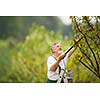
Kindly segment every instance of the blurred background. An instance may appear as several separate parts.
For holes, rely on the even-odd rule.
[[[69,20],[69,16],[0,16],[0,82],[10,82],[15,83],[19,82],[24,83],[28,82],[31,83],[44,83],[46,82],[47,72],[47,59],[49,55],[51,55],[50,49],[50,45],[54,42],[56,41],[60,41],[62,43],[63,49],[64,50],[68,49],[71,45],[72,47],[73,41],[74,33],[72,29],[72,24],[70,18]],[[93,74],[81,65],[77,64],[77,62],[75,58],[76,52],[69,60],[68,64],[66,65],[68,69],[70,69],[74,71],[74,78],[75,82],[100,82]]]

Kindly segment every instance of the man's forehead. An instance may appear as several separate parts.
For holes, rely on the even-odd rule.
[[[61,43],[59,42],[55,45],[61,45]]]
[[[59,45],[61,46],[61,44],[62,43],[58,42],[53,46],[56,47]]]
[[[57,45],[61,45],[61,43],[60,42],[56,42],[51,46],[51,50],[55,47],[59,46]]]

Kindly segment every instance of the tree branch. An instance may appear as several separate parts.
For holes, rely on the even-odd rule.
[[[97,66],[97,71],[99,71],[99,65],[97,60],[95,54],[90,46],[86,37],[85,34],[83,34],[81,30],[80,30],[75,18],[74,16],[74,20],[73,20],[79,32],[83,35],[88,46],[93,55],[94,58]]]
[[[100,74],[98,74],[95,72],[90,68],[83,62],[79,59],[79,60],[81,63],[83,65],[87,68],[92,72],[100,79]]]
[[[92,61],[88,55],[79,47],[79,48],[83,55],[84,54],[87,58],[89,62],[90,60],[90,62],[92,66],[91,66],[96,72],[96,69],[93,63],[92,62]]]
[[[91,24],[90,23],[88,19],[87,20],[87,16],[84,16],[84,18],[86,21],[88,25],[89,26],[90,26],[92,30],[95,30]]]

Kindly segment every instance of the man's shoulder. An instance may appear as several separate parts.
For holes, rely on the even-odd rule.
[[[54,60],[52,61],[56,60],[55,59],[52,55],[48,57],[48,61]]]
[[[47,58],[49,59],[53,59],[55,58],[51,55]]]

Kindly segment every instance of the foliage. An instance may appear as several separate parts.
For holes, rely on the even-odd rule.
[[[78,60],[79,60],[78,64],[80,63],[90,71],[88,75],[89,75],[88,77],[92,78],[94,81],[94,77],[96,76],[95,80],[97,80],[97,83],[100,78],[100,18],[95,16],[94,17],[88,16],[76,17],[78,16],[74,16],[72,17],[71,18],[73,22],[73,28],[75,32],[75,38],[78,38],[83,37],[82,39],[77,46],[79,50],[79,52],[76,57],[77,59]],[[91,71],[92,73],[92,74],[90,73]]]
[[[46,63],[48,55],[50,54],[50,46],[53,42],[58,41],[62,41],[62,37],[60,33],[58,32],[48,31],[42,26],[40,26],[40,27],[34,24],[33,24],[31,28],[30,29],[29,35],[27,36],[26,37],[25,41],[21,43],[16,44],[16,46],[9,51],[13,54],[10,54],[10,57],[8,56],[10,60],[9,64],[12,64],[8,66],[12,66],[10,67],[10,71],[8,71],[7,75],[4,75],[4,80],[0,80],[2,82],[37,82],[35,83],[40,82],[44,82],[46,81],[47,67]],[[5,65],[7,65],[6,62]]]
[[[52,31],[52,30],[56,32],[57,31],[59,31],[63,33],[63,34],[68,36],[69,35],[68,32],[66,34],[67,29],[70,30],[71,30],[71,26],[69,24],[68,29],[66,26],[68,25],[65,26],[60,19],[56,16],[0,16],[0,39],[6,39],[10,37],[10,36],[16,38],[17,40],[21,40],[22,41],[27,36],[29,32],[29,28],[31,27],[32,23],[34,23],[40,26],[42,25],[45,26],[46,29],[50,31]]]
[[[13,39],[11,38],[9,38],[9,39],[5,41],[1,40],[0,41],[0,82],[5,82],[6,81],[7,83],[7,77],[10,71],[11,71],[12,62],[11,59],[12,61],[12,56],[13,54],[11,48],[13,48],[15,44]],[[13,41],[13,42],[12,43],[12,41]]]

